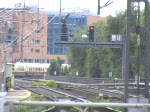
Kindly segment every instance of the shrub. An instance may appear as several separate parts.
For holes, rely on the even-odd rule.
[[[79,109],[73,108],[72,109],[71,107],[70,112],[79,112]]]
[[[37,82],[33,81],[31,83],[32,86],[37,86],[39,84]]]
[[[56,87],[57,85],[56,81],[52,80],[50,80],[46,82],[45,85],[45,86],[52,87]]]

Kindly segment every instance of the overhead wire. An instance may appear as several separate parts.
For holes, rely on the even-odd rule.
[[[37,29],[37,26],[35,26],[31,32],[23,39],[23,41],[27,40],[32,34],[36,32],[37,33],[44,29],[50,22],[52,22],[53,19],[59,15],[59,13],[57,14],[54,16],[52,16],[54,17],[50,20],[42,27],[41,28],[38,32],[36,29]],[[9,47],[13,44],[14,44],[14,42],[18,43],[17,42],[20,38],[20,36],[19,36],[15,39],[2,49],[3,50],[4,50]],[[75,11],[76,7],[69,13],[67,14],[70,14]],[[27,32],[27,31],[22,35],[24,36]],[[13,9],[8,12],[15,10]],[[4,13],[3,16],[5,15]]]

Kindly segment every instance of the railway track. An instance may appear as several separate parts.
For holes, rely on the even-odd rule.
[[[78,87],[75,83],[74,86],[72,83],[71,85],[63,86],[62,86],[56,89],[58,90],[65,93],[69,94],[73,94],[71,95],[78,97],[80,96],[84,98],[90,98],[95,96],[96,97],[100,95],[101,94],[105,96],[105,97],[108,96],[106,97],[116,98],[118,102],[118,98],[119,99],[121,100],[123,97],[123,93],[122,91],[114,90],[108,90],[96,88],[93,88],[81,85],[80,87],[78,84]],[[30,86],[31,88],[31,81],[22,80],[18,81],[20,80],[16,80],[21,84],[21,86],[25,85],[26,86]],[[36,81],[38,81],[37,79]]]
[[[71,99],[76,99],[82,102],[86,101],[81,99],[82,98],[78,99],[77,98],[77,97],[64,93],[60,91],[57,91],[57,90],[46,87],[40,86],[33,86],[31,85],[31,81],[27,81],[17,80],[15,81],[15,85],[20,86],[20,87],[28,90],[37,94],[39,94],[55,100],[56,101],[59,99],[65,99],[63,100],[67,99],[68,101],[68,99],[73,100]]]
[[[89,93],[94,94],[98,96],[101,94],[105,95],[106,96],[112,97],[120,99],[122,99],[123,93],[122,91],[114,90],[109,90],[94,88],[87,88],[82,86],[77,88],[76,87],[72,87],[74,91],[75,90],[80,90],[80,91]]]
[[[124,95],[124,88],[122,87],[122,83],[120,86],[120,83],[115,85],[116,84],[112,84],[112,85],[111,87],[111,83],[105,84],[102,84],[102,86],[97,86],[97,83],[96,85],[94,84],[80,84],[76,83],[60,82],[56,81],[59,87],[60,88],[64,88],[60,90],[62,91],[63,89],[68,90],[72,91],[72,93],[79,93],[78,96],[81,96],[89,98],[89,97],[94,96],[98,96],[102,94],[103,95],[106,97],[106,96],[111,98],[116,99],[117,103],[119,99],[120,100],[123,101]],[[38,80],[40,79],[35,80],[35,79],[33,80],[27,79],[29,81],[27,81],[28,83],[26,85],[30,83],[32,81],[41,82],[45,82],[48,80]],[[136,87],[135,84],[131,84],[130,89],[132,89],[136,91]],[[128,95],[131,97],[136,97],[136,92],[132,92],[133,93]],[[140,96],[141,98],[144,96]],[[24,80],[26,81],[26,79]],[[99,85],[101,85],[100,83]],[[103,86],[105,85],[105,87]],[[70,91],[66,91],[68,92]],[[107,85],[109,86],[106,86]]]
[[[31,81],[19,80],[15,80],[15,85],[17,85],[28,90],[33,92],[47,97],[51,99],[52,100],[60,102],[62,101],[62,102],[66,101],[81,102],[89,102],[90,104],[90,101],[88,100],[82,99],[81,97],[72,95],[73,94],[68,94],[68,92],[63,92],[58,89],[57,90],[48,88],[46,87],[37,86],[35,87],[31,86]],[[82,108],[78,109],[81,110],[78,112],[84,112],[85,109],[88,110],[85,112],[116,112],[114,111],[110,110],[106,108],[105,109],[103,108],[98,108],[94,109],[93,107],[93,109],[89,108],[90,109],[85,108],[80,109]],[[98,95],[98,92],[100,91],[96,91],[93,89],[92,88],[88,90],[86,90],[87,88],[82,87],[78,88],[72,87],[72,90],[76,90],[83,92],[86,92],[86,94],[89,93],[87,94],[92,94],[92,96],[94,95]],[[59,107],[59,108],[57,107],[57,108],[54,108],[52,109],[53,111],[58,108],[59,109],[59,111],[57,112],[70,112],[66,109],[62,108]],[[65,91],[69,91],[71,90],[67,90]],[[71,91],[73,92],[75,91]],[[92,91],[94,92],[91,92]]]

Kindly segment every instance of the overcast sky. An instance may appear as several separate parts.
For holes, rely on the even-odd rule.
[[[61,4],[63,10],[64,8],[64,11],[68,10],[68,11],[76,7],[79,7],[81,9],[90,9],[91,12],[95,14],[97,13],[97,4],[98,0],[61,0]],[[117,12],[115,11],[125,10],[126,8],[126,1],[128,0],[109,0],[114,2],[110,5],[102,9],[101,10],[101,16],[113,15]],[[60,0],[39,0],[39,6],[40,8],[44,8],[45,10],[58,11],[59,11],[60,4]],[[25,1],[26,5],[36,5],[38,4],[38,0],[5,0],[0,0],[0,6],[1,8],[14,7],[16,3],[24,3],[24,1]],[[108,0],[100,0],[100,5],[103,6],[107,1]]]

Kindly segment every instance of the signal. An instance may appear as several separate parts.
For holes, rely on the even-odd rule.
[[[65,19],[62,19],[61,24],[62,22],[61,29],[61,41],[68,41],[68,30],[67,26],[66,21]]]
[[[94,26],[89,26],[89,40],[90,42],[94,42],[95,32]]]
[[[15,65],[13,63],[12,68],[12,76],[16,75],[15,74]]]

